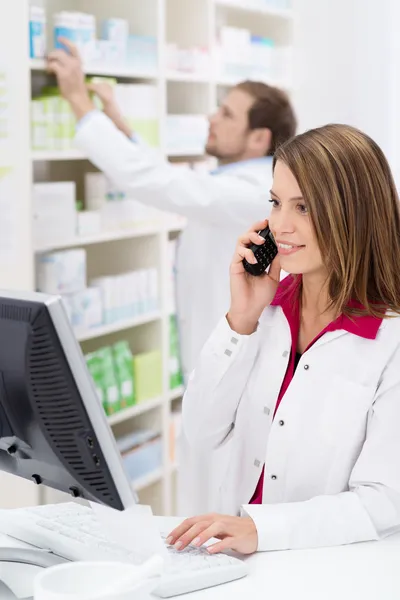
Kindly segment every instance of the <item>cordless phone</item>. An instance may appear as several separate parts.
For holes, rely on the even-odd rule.
[[[267,227],[257,233],[262,237],[265,238],[265,243],[261,245],[251,244],[249,247],[253,252],[257,260],[257,264],[251,264],[245,259],[243,259],[243,264],[246,271],[253,276],[259,276],[264,273],[278,253],[277,247],[274,239],[269,227]]]

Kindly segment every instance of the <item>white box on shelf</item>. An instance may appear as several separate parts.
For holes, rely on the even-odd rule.
[[[135,318],[140,312],[140,308],[139,306],[140,302],[138,280],[138,273],[135,271],[131,271],[127,276],[126,286],[127,288],[128,304],[132,309],[132,313]]]
[[[117,62],[122,65],[127,64],[129,29],[129,24],[127,20],[118,18],[109,18],[111,19],[104,20],[102,24],[102,38],[107,41],[115,45]]]
[[[107,194],[110,188],[110,185],[105,175],[100,172],[90,172],[85,174],[84,180],[85,196],[85,208],[90,211],[99,210],[103,207],[106,201]]]
[[[39,291],[51,294],[73,294],[81,291],[86,288],[86,253],[84,249],[76,249],[39,255],[37,258],[37,287]]]
[[[176,270],[176,262],[177,240],[169,240],[168,245],[168,265],[167,292],[166,296],[167,300],[167,308],[168,314],[176,314],[176,292],[175,288]]]
[[[101,326],[103,321],[103,317],[102,296],[99,288],[90,288],[90,287],[74,294],[64,296],[64,301],[69,307],[71,322],[74,327],[83,330]]]
[[[147,293],[147,273],[145,269],[139,269],[136,273],[137,292],[139,303],[138,301],[139,309],[139,315],[146,313]]]
[[[127,61],[130,69],[138,72],[143,71],[147,73],[155,72],[158,67],[158,49],[157,38],[153,36],[132,34],[128,38],[128,52]]]
[[[47,47],[46,30],[47,21],[45,8],[42,6],[34,6],[31,1],[30,12],[30,21],[29,25],[30,37],[30,56],[32,59],[43,58],[46,56]]]
[[[65,241],[69,241],[75,237],[77,226],[77,216],[75,200],[76,198],[76,186],[74,182],[49,182],[47,183],[37,183],[33,185],[32,195],[33,211],[33,239],[35,246],[43,245]]]
[[[115,287],[115,277],[100,277],[90,281],[90,287],[94,287],[100,290],[102,306],[103,306],[103,323],[108,324],[114,323],[118,319],[117,300],[117,293]]]
[[[118,277],[119,291],[121,308],[122,312],[122,318],[129,318],[134,316],[134,309],[130,287],[131,277],[131,273],[127,273]]]
[[[158,309],[159,303],[159,286],[158,282],[159,278],[158,276],[158,272],[156,268],[151,268],[153,269],[148,269],[147,274],[148,296],[148,307],[149,311],[154,311]]]
[[[82,60],[84,64],[88,64],[92,63],[95,57],[96,31],[96,18],[94,14],[78,13],[77,22],[78,29],[77,36],[77,46]]]

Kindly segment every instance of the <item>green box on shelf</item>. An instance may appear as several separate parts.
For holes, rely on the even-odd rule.
[[[160,137],[159,124],[156,119],[137,119],[127,118],[127,121],[130,127],[145,143],[154,148],[159,147],[160,143]]]
[[[134,378],[133,369],[133,358],[131,350],[127,341],[123,340],[114,344],[113,349],[114,362],[119,388],[121,409],[134,405],[136,400],[135,397]]]
[[[103,377],[103,364],[101,358],[96,351],[91,353],[86,355],[85,358],[88,369],[91,376],[93,380],[95,387],[99,400],[107,414],[107,409]]]
[[[181,366],[179,340],[177,320],[176,315],[170,315],[170,335],[169,364],[169,381],[170,389],[175,389],[183,384],[183,378]]]
[[[121,410],[120,393],[116,372],[114,361],[113,352],[111,347],[105,347],[98,350],[97,353],[102,361],[103,375],[103,384],[105,396],[106,412],[109,416]]]
[[[137,403],[139,403],[160,396],[162,393],[162,356],[160,351],[158,350],[139,354],[134,356],[133,361],[133,367],[135,387],[136,399]]]

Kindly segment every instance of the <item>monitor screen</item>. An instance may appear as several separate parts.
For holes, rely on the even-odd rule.
[[[135,503],[135,495],[125,474],[112,432],[97,394],[83,355],[70,324],[61,298],[37,293],[0,292],[0,469],[43,485],[121,510]]]

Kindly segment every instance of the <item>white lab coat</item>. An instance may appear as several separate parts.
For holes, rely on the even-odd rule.
[[[118,187],[125,190],[137,200],[162,210],[178,213],[188,218],[188,223],[180,239],[177,260],[177,304],[183,369],[186,376],[193,369],[202,347],[223,313],[229,308],[229,268],[237,238],[253,223],[268,217],[270,206],[268,199],[272,181],[272,158],[266,158],[240,162],[221,169],[214,175],[175,168],[143,145],[131,143],[105,115],[99,112],[93,112],[80,123],[75,142],[87,154],[91,161],[111,179]],[[212,510],[208,494],[208,488],[212,467],[206,447],[195,456],[183,439],[180,450],[180,480],[183,484],[179,496],[180,514],[191,514]],[[209,466],[209,476],[203,480],[198,474],[205,471],[204,464]]]
[[[281,307],[267,307],[260,319],[257,331],[249,336],[241,336],[231,330],[225,318],[221,320],[203,349],[199,363],[190,379],[183,405],[183,428],[193,447],[225,448],[229,456],[220,470],[212,491],[215,511],[237,515],[240,510],[254,519],[259,534],[259,550],[279,550],[337,545],[379,539],[400,530],[400,317],[383,320],[375,340],[369,340],[343,330],[326,333],[301,357],[293,379],[273,419],[277,398],[287,368],[291,346],[291,332]],[[264,462],[266,466],[263,493],[263,505],[248,505],[258,482]]]

